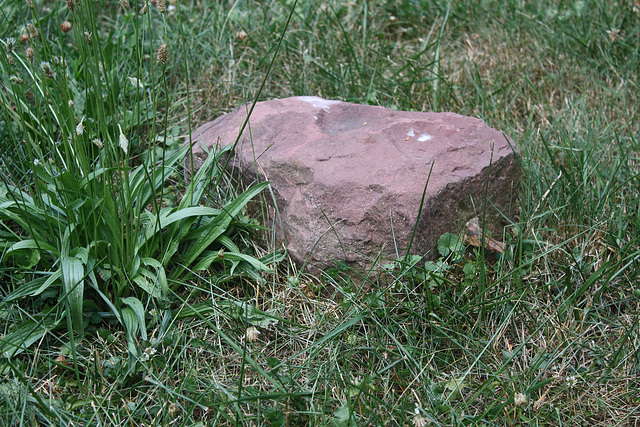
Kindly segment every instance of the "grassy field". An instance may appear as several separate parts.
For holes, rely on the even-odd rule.
[[[1,113],[0,122],[0,415],[3,425],[163,426],[258,425],[289,426],[467,425],[632,426],[640,424],[640,81],[640,2],[636,0],[519,0],[221,1],[80,1],[0,0]],[[438,271],[415,258],[388,261],[387,271],[375,280],[338,267],[313,278],[291,265],[283,248],[269,248],[259,239],[260,218],[248,218],[244,208],[249,199],[266,196],[266,183],[240,189],[217,165],[223,149],[186,184],[181,169],[193,129],[244,102],[305,94],[407,110],[451,111],[479,118],[512,136],[522,156],[521,214],[505,232],[507,249],[497,261],[467,248],[444,251]]]

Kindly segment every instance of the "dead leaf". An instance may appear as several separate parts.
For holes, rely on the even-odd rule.
[[[67,363],[66,357],[62,354],[61,354],[55,359],[55,363],[56,362],[68,367],[72,365],[68,362]]]
[[[482,239],[482,230],[479,225],[479,221],[477,217],[474,217],[466,223],[466,227],[464,239],[465,245],[469,245],[480,248]],[[504,243],[489,237],[488,233],[484,232],[484,248],[489,251],[499,254],[504,253]]]

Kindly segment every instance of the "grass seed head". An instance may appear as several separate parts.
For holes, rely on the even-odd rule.
[[[71,30],[72,26],[71,22],[67,21],[63,21],[65,22],[62,22],[60,28],[63,33],[67,33]]]
[[[26,49],[25,52],[27,59],[30,63],[33,63],[35,58],[35,54],[34,50],[30,47]]]
[[[158,0],[156,1],[156,5],[157,7],[159,12],[164,14],[166,11],[166,4],[165,0]]]
[[[73,12],[75,10],[76,6],[74,0],[66,0],[67,8],[68,6],[69,11]]]
[[[54,73],[50,63],[45,61],[42,61],[40,65],[41,70],[45,76],[46,77],[50,79],[54,79]]]
[[[6,40],[6,49],[7,53],[9,53],[13,52],[16,46],[16,39],[12,37],[8,37]]]
[[[37,38],[39,35],[39,31],[37,27],[31,23],[27,23],[27,28],[32,39],[33,38]]]
[[[157,50],[157,62],[161,64],[166,65],[168,61],[168,48],[167,44],[162,44]]]

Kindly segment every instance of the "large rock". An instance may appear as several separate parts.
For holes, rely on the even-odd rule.
[[[284,241],[293,260],[315,273],[341,260],[352,266],[368,268],[378,256],[395,258],[405,254],[415,227],[425,185],[426,195],[410,253],[437,258],[436,241],[445,232],[459,233],[470,218],[483,215],[486,206],[486,229],[501,233],[506,218],[514,215],[521,172],[517,154],[512,144],[504,134],[489,127],[481,120],[450,113],[402,112],[380,107],[326,100],[316,97],[296,97],[257,103],[246,128],[240,137],[231,166],[246,185],[256,181],[270,181],[277,206],[277,216],[271,199],[271,221],[278,243]],[[194,133],[196,169],[206,155],[200,145],[234,144],[247,115],[249,106],[244,106],[201,127]]]

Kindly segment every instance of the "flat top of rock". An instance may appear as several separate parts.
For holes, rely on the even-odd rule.
[[[429,186],[435,189],[451,179],[477,175],[479,169],[488,165],[491,159],[512,151],[507,138],[501,133],[489,127],[481,120],[452,113],[403,112],[375,106],[354,104],[311,96],[301,96],[257,103],[241,142],[241,150],[252,143],[251,149],[262,163],[296,160],[301,167],[314,162],[315,179],[327,183],[336,180],[373,185],[379,182],[399,181],[408,186],[424,186],[432,162],[434,167]],[[223,135],[222,145],[233,143],[247,112],[244,107],[221,118],[235,123],[226,123],[225,129],[236,129],[234,134]],[[196,139],[204,140],[213,138],[204,126],[196,134]],[[254,138],[249,142],[250,131]],[[316,163],[323,163],[321,168]]]

